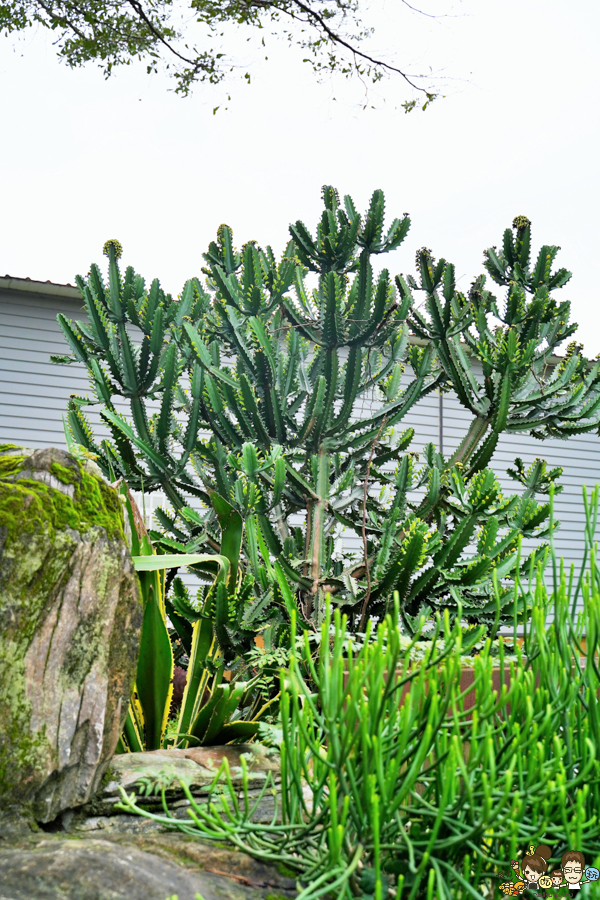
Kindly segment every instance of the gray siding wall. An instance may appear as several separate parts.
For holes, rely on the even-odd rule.
[[[83,310],[79,302],[60,297],[41,296],[20,291],[0,291],[0,442],[9,442],[35,448],[47,446],[65,447],[62,419],[69,395],[73,393],[86,394],[88,387],[86,373],[80,365],[56,366],[50,362],[50,354],[66,354],[68,350],[56,321],[56,313],[61,312],[71,318],[82,318]],[[581,496],[582,486],[593,487],[600,479],[600,440],[596,435],[588,434],[569,439],[540,442],[528,436],[504,435],[491,463],[506,493],[513,493],[518,486],[505,472],[519,455],[527,466],[538,456],[544,457],[550,465],[563,467],[563,492],[557,496],[555,507],[561,526],[555,540],[556,548],[568,563],[579,563],[582,555],[582,538],[583,508]],[[419,450],[429,441],[439,444],[438,395],[433,393],[410,412],[403,425],[416,429],[412,449]],[[455,449],[469,424],[469,416],[454,397],[445,395],[443,399],[444,411],[444,452],[448,454]],[[99,424],[97,412],[88,414],[99,437],[107,433]],[[161,499],[154,494],[146,503],[147,514]],[[343,543],[359,550],[359,540],[345,536]]]
[[[85,393],[88,387],[86,374],[78,367],[61,367],[50,363],[50,354],[64,354],[69,352],[56,320],[57,313],[61,312],[70,317],[81,317],[81,305],[65,298],[41,297],[18,291],[12,293],[0,293],[0,437],[3,442],[22,444],[34,448],[65,445],[62,418],[70,393]]]

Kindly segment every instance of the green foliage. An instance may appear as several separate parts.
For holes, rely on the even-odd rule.
[[[405,647],[392,614],[354,650],[345,619],[328,605],[316,662],[306,633],[301,654],[294,653],[282,678],[281,716],[282,722],[280,821],[259,825],[251,821],[256,801],[232,782],[226,759],[212,785],[212,801],[202,806],[183,784],[189,802],[189,821],[173,818],[162,789],[163,815],[145,811],[122,790],[122,807],[203,839],[228,841],[260,859],[283,864],[298,874],[304,900],[325,896],[340,900],[391,895],[403,900],[494,897],[512,859],[520,857],[531,843],[550,844],[555,862],[566,849],[578,848],[593,866],[600,860],[600,722],[596,703],[599,689],[600,579],[590,539],[598,512],[598,487],[587,505],[586,564],[577,582],[553,556],[556,579],[552,592],[547,591],[541,566],[513,589],[515,609],[520,595],[532,605],[531,621],[514,662],[492,656],[490,639],[485,640],[474,666],[474,705],[467,706],[461,678],[463,656],[482,638],[483,628],[465,630],[446,621],[442,643],[440,617],[426,657],[415,661],[410,645]],[[573,616],[571,610],[578,597],[583,600],[583,611]],[[499,673],[499,688],[493,689],[493,668]],[[310,685],[302,673],[306,667],[311,673]]]
[[[110,539],[123,538],[123,514],[114,493],[85,461],[71,459],[64,466],[55,459],[51,464],[50,472],[60,483],[73,485],[72,496],[57,489],[38,477],[33,467],[35,462],[28,451],[23,448],[8,444],[0,444],[0,520],[9,533],[12,529],[33,533],[41,529],[47,529],[49,537],[66,526],[83,533],[96,526],[104,527]],[[19,480],[5,480],[19,473]],[[28,509],[27,516],[23,515],[23,508]]]
[[[144,60],[149,74],[162,68],[176,80],[178,94],[187,95],[196,83],[218,84],[235,69],[234,59],[223,50],[223,37],[232,28],[244,27],[248,40],[260,38],[261,55],[265,55],[264,29],[303,49],[306,61],[318,76],[337,71],[347,77],[354,75],[376,82],[387,72],[399,74],[412,89],[425,97],[418,103],[424,109],[438,96],[418,83],[424,76],[410,76],[394,66],[374,59],[361,49],[361,43],[374,30],[361,24],[361,0],[336,0],[335,5],[323,0],[263,0],[259,3],[242,0],[187,0],[187,15],[170,0],[140,0],[127,4],[116,4],[107,0],[82,0],[76,4],[68,0],[9,0],[0,5],[0,34],[18,33],[34,26],[47,28],[54,33],[59,56],[73,69],[93,60],[99,64],[107,77],[120,65],[130,65],[134,59]],[[204,42],[196,47],[192,34],[194,23],[200,27]],[[413,99],[403,104],[407,112],[418,102]],[[244,71],[244,78],[250,83],[250,71]]]
[[[263,698],[254,681],[246,682],[240,679],[224,680],[226,664],[235,650],[229,639],[226,624],[230,608],[240,606],[240,593],[237,586],[236,569],[242,535],[242,520],[223,499],[213,494],[213,505],[219,511],[223,530],[221,544],[222,554],[157,554],[149,539],[126,485],[121,482],[120,489],[128,515],[134,564],[141,584],[144,612],[136,681],[119,749],[123,751],[154,750],[172,744],[177,747],[227,743],[256,736],[261,718],[274,706],[276,698]],[[191,605],[181,581],[168,614],[183,640],[189,640],[189,660],[185,690],[176,728],[167,731],[173,690],[174,658],[167,620],[164,575],[165,569],[194,566],[216,571],[216,577],[198,610]]]
[[[529,262],[529,223],[505,234],[504,251],[486,250],[485,264],[495,280],[508,288],[504,306],[485,288],[485,276],[478,277],[466,297],[455,288],[454,266],[423,248],[417,255],[418,279],[373,272],[374,258],[400,247],[410,227],[407,215],[385,224],[383,191],[375,191],[365,215],[358,215],[351,198],[325,187],[323,214],[313,235],[300,220],[290,227],[291,239],[280,261],[252,241],[236,251],[230,229],[224,224],[206,254],[205,282],[189,280],[177,301],[163,293],[156,279],[149,288],[130,267],[122,276],[112,241],[107,243],[109,272],[106,286],[97,265],[78,283],[89,318],[88,326],[58,317],[72,356],[88,369],[93,398],[71,397],[67,420],[74,439],[96,457],[105,471],[123,477],[132,490],[164,491],[173,509],[156,513],[163,532],[151,536],[165,552],[212,552],[220,546],[220,519],[209,498],[218,493],[241,518],[245,530],[238,563],[248,602],[219,631],[224,642],[242,632],[274,626],[282,643],[293,608],[305,623],[321,622],[327,591],[344,609],[354,630],[363,630],[369,617],[383,618],[396,591],[405,630],[411,633],[420,614],[461,607],[466,620],[492,626],[497,616],[491,573],[506,586],[500,597],[502,619],[510,615],[510,580],[530,565],[518,552],[519,537],[542,539],[548,535],[548,506],[537,502],[561,473],[539,461],[526,473],[518,463],[513,473],[524,489],[521,496],[503,497],[489,464],[502,432],[564,437],[597,429],[600,418],[600,362],[588,363],[574,344],[560,363],[551,367],[552,354],[572,333],[568,302],[558,303],[551,294],[567,281],[567,273],[550,269],[558,248],[544,247],[533,269]],[[452,390],[473,418],[457,450],[447,459],[430,443],[419,460],[409,449],[414,432],[402,424],[413,407],[435,390]],[[87,404],[98,404],[112,439],[97,443],[83,411]],[[363,553],[348,557],[335,546],[342,529],[359,537]],[[130,417],[116,412],[115,399],[127,401]],[[533,555],[534,562],[545,553],[542,544]]]

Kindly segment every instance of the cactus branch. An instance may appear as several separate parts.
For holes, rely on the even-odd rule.
[[[369,458],[367,464],[366,473],[364,483],[362,513],[362,537],[363,543],[364,565],[366,580],[366,589],[361,612],[359,631],[363,631],[366,626],[366,621],[368,606],[371,594],[371,566],[369,561],[366,529],[367,507],[367,502],[370,472],[375,450],[380,438],[386,423],[386,418],[384,417],[378,432],[372,443]]]

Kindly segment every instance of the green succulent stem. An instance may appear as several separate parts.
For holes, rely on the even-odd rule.
[[[156,279],[148,285],[131,268],[120,274],[116,242],[109,242],[107,287],[97,265],[77,281],[90,320],[87,324],[58,320],[72,355],[56,361],[84,366],[90,375],[91,396],[70,398],[67,420],[74,440],[97,458],[106,475],[123,478],[132,490],[164,494],[151,537],[159,551],[213,552],[221,547],[221,524],[210,498],[216,493],[237,513],[245,531],[237,563],[239,606],[222,593],[215,595],[219,646],[226,655],[249,646],[260,631],[285,641],[291,608],[299,609],[305,629],[321,622],[326,587],[357,629],[384,618],[396,591],[405,630],[412,633],[421,614],[433,622],[436,611],[444,611],[496,629],[498,613],[491,578],[496,571],[503,587],[499,622],[512,614],[510,584],[541,557],[553,528],[544,499],[561,474],[536,463],[528,471],[515,463],[516,494],[505,498],[491,468],[502,434],[528,433],[543,439],[597,431],[600,426],[600,363],[585,360],[580,344],[565,344],[573,333],[569,303],[556,297],[571,275],[553,267],[559,247],[545,245],[531,257],[531,226],[522,219],[504,234],[501,246],[484,251],[485,275],[477,275],[466,293],[457,290],[455,266],[425,247],[417,252],[415,275],[393,276],[385,267],[374,273],[374,261],[401,246],[411,224],[407,215],[385,222],[384,192],[375,190],[364,216],[359,215],[351,198],[325,188],[323,213],[312,231],[300,220],[290,225],[290,239],[281,258],[250,241],[238,252],[230,228],[224,224],[205,254],[204,281],[190,278],[177,299],[164,292]],[[446,460],[433,441],[414,454],[408,417],[436,389],[452,392],[469,420],[457,450]],[[88,405],[99,407],[110,438],[98,442],[84,412]],[[516,552],[521,537],[535,546],[528,558]],[[550,367],[548,359],[567,345],[562,362]],[[347,537],[358,539],[362,549],[349,553]]]

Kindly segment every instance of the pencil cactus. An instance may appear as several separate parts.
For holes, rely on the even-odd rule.
[[[205,282],[192,278],[176,301],[154,281],[149,289],[130,267],[122,277],[114,242],[106,242],[110,273],[106,287],[96,266],[78,284],[90,319],[87,325],[58,318],[73,355],[57,361],[79,361],[88,368],[93,397],[70,400],[67,419],[74,438],[96,456],[107,474],[124,478],[133,490],[164,491],[171,508],[157,512],[164,549],[208,553],[219,549],[219,524],[210,499],[215,492],[233,506],[245,525],[239,577],[246,578],[248,607],[258,612],[253,623],[288,619],[291,606],[297,604],[305,621],[320,619],[327,591],[345,607],[355,628],[384,615],[396,590],[408,629],[417,615],[439,607],[462,608],[466,617],[490,622],[501,618],[491,588],[491,573],[508,580],[525,561],[519,557],[519,536],[544,537],[549,509],[535,500],[560,474],[537,465],[528,474],[518,464],[514,476],[526,486],[522,496],[503,498],[489,464],[502,431],[524,431],[542,437],[596,429],[600,420],[600,372],[573,345],[560,365],[547,368],[554,350],[572,334],[568,301],[558,304],[550,294],[569,280],[566,271],[550,272],[557,248],[544,246],[532,270],[529,261],[530,224],[524,220],[505,233],[503,251],[486,250],[485,265],[493,279],[508,290],[503,310],[480,276],[465,296],[455,289],[454,267],[423,249],[417,255],[418,279],[373,272],[373,257],[398,248],[411,225],[406,214],[384,229],[384,196],[376,190],[365,216],[358,215],[351,199],[328,187],[323,190],[324,210],[314,237],[302,222],[296,222],[281,260],[249,241],[238,253],[229,227],[221,226],[206,255]],[[474,418],[462,442],[448,459],[428,444],[420,461],[409,449],[413,431],[401,428],[409,409],[435,389],[453,390]],[[86,404],[99,404],[112,439],[97,442],[83,412]],[[358,535],[363,549],[353,559],[336,552],[335,537],[341,528]],[[129,416],[116,410],[117,397],[129,403]]]

